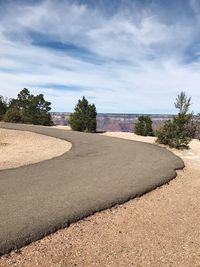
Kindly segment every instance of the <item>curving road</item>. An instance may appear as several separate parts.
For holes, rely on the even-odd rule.
[[[25,130],[63,139],[72,143],[72,149],[62,156],[35,164],[14,169],[0,171],[0,254],[4,254],[15,248],[19,248],[28,243],[55,231],[60,228],[102,209],[108,208],[116,204],[122,203],[134,197],[139,196],[152,189],[169,181],[176,176],[175,170],[183,168],[184,164],[182,160],[167,150],[154,145],[91,134],[68,131],[35,126],[8,124],[0,123],[0,127],[19,130]]]

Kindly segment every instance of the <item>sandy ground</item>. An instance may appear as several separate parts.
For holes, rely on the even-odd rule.
[[[13,168],[29,164],[35,163],[55,157],[61,155],[66,152],[71,148],[71,144],[63,140],[58,139],[37,134],[29,132],[9,130],[4,129],[0,128],[0,170],[3,169]]]
[[[200,167],[199,163],[200,157],[200,141],[192,140],[190,150],[178,152],[184,159],[186,167],[183,171],[179,171],[176,179],[165,185],[139,198],[134,199],[124,204],[102,212],[93,215],[68,227],[29,245],[0,259],[0,266],[28,266],[32,267],[39,266],[135,266],[171,266],[186,267],[200,266],[200,223],[199,225],[200,211],[199,205],[200,201]],[[129,133],[114,133],[117,137],[128,138],[135,140],[139,138],[142,141],[155,142],[152,138],[142,138]],[[105,133],[108,135],[113,135],[113,133]]]

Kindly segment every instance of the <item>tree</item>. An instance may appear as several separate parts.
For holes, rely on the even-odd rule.
[[[179,113],[171,120],[168,120],[160,129],[156,131],[157,138],[156,142],[163,144],[168,145],[171,147],[180,148],[184,146],[188,146],[189,142],[191,141],[192,137],[193,134],[191,129],[192,115],[191,113],[188,113],[190,105],[191,99],[191,97],[187,98],[187,97],[184,92],[180,92],[182,93],[176,97],[175,107],[179,109]]]
[[[177,95],[176,102],[174,104],[177,109],[179,109],[179,113],[182,114],[186,114],[189,110],[190,105],[191,107],[191,97],[188,98],[185,93],[185,92],[182,91],[178,96]]]
[[[28,89],[24,88],[18,95],[16,99],[11,99],[10,103],[8,111],[9,111],[9,116],[7,116],[7,122],[11,116],[12,112],[16,113],[20,114],[21,118],[21,120],[17,122],[32,124],[41,125],[52,125],[51,116],[49,112],[51,109],[50,104],[51,106],[51,102],[45,101],[43,94],[41,94],[34,96],[32,93],[31,95]]]
[[[2,96],[0,96],[0,120],[2,120],[8,108],[8,103],[7,99],[6,99]]]
[[[84,97],[80,100],[78,102],[75,108],[74,113],[70,115],[70,117],[69,122],[72,129],[77,131],[94,132],[96,131],[96,127],[97,123],[96,122],[96,118],[97,114],[95,105],[93,104],[89,104],[87,99],[83,96]]]
[[[138,117],[138,121],[135,125],[134,132],[139,135],[144,136],[153,136],[152,121],[150,117],[148,116],[143,115]]]

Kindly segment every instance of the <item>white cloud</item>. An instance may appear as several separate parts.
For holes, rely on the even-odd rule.
[[[72,111],[77,100],[84,95],[96,103],[98,112],[161,113],[174,112],[173,103],[176,96],[181,90],[185,90],[193,99],[193,110],[199,113],[200,109],[198,101],[200,94],[198,86],[200,82],[199,72],[200,68],[200,62],[186,62],[185,51],[195,43],[199,22],[194,26],[190,18],[172,24],[162,20],[158,13],[154,13],[149,9],[144,7],[140,16],[138,16],[139,10],[135,7],[129,10],[126,6],[110,16],[105,14],[101,9],[92,7],[85,4],[77,4],[66,1],[57,2],[51,1],[44,1],[31,6],[26,4],[19,6],[10,6],[9,11],[5,12],[0,22],[0,78],[1,82],[0,94],[13,98],[21,88],[27,87],[37,93],[44,93],[46,98],[52,102],[53,110]],[[87,49],[96,55],[96,59],[100,60],[100,64],[96,64],[94,55],[94,61],[87,61],[80,57],[44,47],[34,46],[31,39],[30,31],[39,32],[48,36],[56,42],[69,43]],[[76,86],[75,90],[62,90],[53,86],[46,89],[45,84]],[[192,56],[198,56],[198,51],[196,51]]]

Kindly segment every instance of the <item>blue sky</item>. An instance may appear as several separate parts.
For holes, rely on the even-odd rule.
[[[192,110],[196,113],[200,111],[200,1],[196,0],[109,0],[65,0],[55,1],[51,0],[37,1],[10,0],[6,1],[0,1],[0,95],[15,97],[21,88],[27,87],[34,93],[43,93],[48,101],[52,101],[52,111],[72,111],[78,99],[85,95],[91,102],[96,104],[98,112],[149,113],[176,113],[173,103],[177,94],[182,90],[192,97]]]

